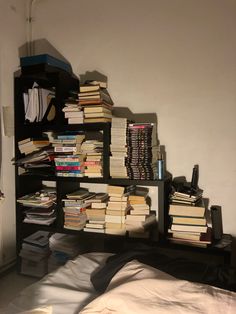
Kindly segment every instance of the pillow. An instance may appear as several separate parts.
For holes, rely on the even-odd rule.
[[[93,314],[97,313],[108,314],[112,313],[121,314],[143,314],[147,313],[158,314],[190,314],[194,313],[203,314],[215,313],[220,314],[234,314],[236,306],[236,293],[207,285],[187,281],[178,279],[166,273],[134,260],[126,264],[113,278],[104,294],[100,296],[87,305],[79,314]]]

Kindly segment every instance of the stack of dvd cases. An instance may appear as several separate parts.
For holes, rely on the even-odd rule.
[[[127,155],[127,163],[126,163],[128,175],[130,179],[143,180],[152,180],[156,178],[156,164],[158,148],[155,133],[155,123],[133,123],[128,125],[127,148],[128,146]]]

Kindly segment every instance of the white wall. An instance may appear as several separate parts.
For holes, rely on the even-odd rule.
[[[109,90],[117,106],[127,106],[134,112],[156,112],[158,117],[158,132],[160,143],[166,147],[168,170],[175,176],[185,175],[189,181],[193,165],[200,164],[200,185],[204,190],[204,195],[210,199],[210,204],[222,205],[224,230],[236,236],[236,213],[234,202],[236,187],[236,60],[235,56],[236,50],[236,0],[230,0],[101,0],[97,1],[75,0],[34,0],[34,24],[33,35],[35,39],[46,39],[72,64],[74,71],[77,75],[96,70],[108,76]],[[0,0],[0,106],[12,106],[14,101],[13,82],[13,73],[18,69],[19,61],[18,49],[26,42],[26,18],[25,11],[28,0]],[[0,185],[5,194],[5,199],[0,205],[0,267],[13,259],[15,254],[15,230],[14,169],[10,161],[13,156],[13,138],[2,136],[2,157],[3,161]],[[52,52],[41,45],[36,47],[36,52]]]
[[[17,70],[19,65],[18,48],[26,42],[26,20],[25,11],[26,1],[12,0],[0,0],[0,99],[1,117],[2,115],[2,106],[13,106],[14,101],[13,78],[13,73]],[[11,164],[11,160],[14,155],[13,146],[13,137],[8,137],[4,135],[3,126],[3,120],[2,123],[2,167],[0,183],[1,189],[5,195],[5,200],[0,203],[0,267],[12,261],[15,256],[15,203],[14,172],[14,168]]]
[[[134,112],[156,112],[158,117],[158,134],[161,144],[165,145],[167,156],[167,167],[174,177],[185,175],[190,181],[193,164],[198,164],[200,169],[200,187],[204,189],[204,196],[210,199],[210,205],[217,204],[222,206],[224,231],[236,235],[236,212],[234,202],[236,187],[236,55],[236,0],[121,0],[117,1],[105,0],[94,1],[78,0],[37,0],[34,6],[34,29],[33,34],[35,39],[45,39],[72,64],[74,71],[77,75],[96,70],[108,76],[109,90],[117,106],[127,106]],[[36,53],[48,52],[40,46],[36,46]]]

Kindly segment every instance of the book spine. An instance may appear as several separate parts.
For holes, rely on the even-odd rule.
[[[73,161],[62,162],[60,161],[55,161],[55,165],[58,166],[80,166],[84,163]]]
[[[54,147],[54,151],[57,152],[76,152],[77,150],[77,148],[75,147]]]
[[[65,172],[67,173],[61,172],[57,172],[56,174],[57,176],[66,177],[82,177],[85,175],[82,173],[73,173]]]
[[[82,170],[83,168],[84,167],[78,166],[56,166],[56,170]]]

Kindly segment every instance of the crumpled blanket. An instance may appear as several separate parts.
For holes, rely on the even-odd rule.
[[[127,249],[120,253],[112,256],[108,258],[105,265],[99,271],[95,272],[91,275],[91,281],[95,289],[100,293],[104,292],[115,274],[127,263],[135,259],[142,263],[146,264],[165,272],[179,279],[212,285],[224,289],[236,291],[236,272],[235,268],[224,265],[216,265],[198,262],[185,258],[174,258],[160,253],[158,247],[152,247],[148,245],[139,244],[131,249]]]
[[[94,300],[78,313],[83,314],[109,314],[113,313],[120,314],[144,314],[148,313],[157,314],[191,314],[195,313],[202,314],[234,314],[236,307],[236,293],[234,292],[207,285],[177,279],[172,276],[154,268],[134,260],[126,264],[112,279],[105,292]]]

